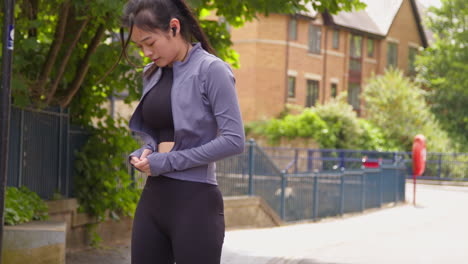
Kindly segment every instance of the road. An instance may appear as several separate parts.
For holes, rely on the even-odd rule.
[[[368,212],[364,214],[347,217],[329,219],[314,223],[298,224],[275,228],[227,231],[223,250],[222,264],[338,264],[357,263],[361,264],[406,263],[439,263],[447,264],[468,263],[468,187],[417,185],[417,207],[409,204]],[[67,258],[67,264],[89,263],[129,264],[129,254],[128,245],[116,249],[108,250],[89,251],[71,254]],[[407,183],[407,200],[412,202],[412,185]]]

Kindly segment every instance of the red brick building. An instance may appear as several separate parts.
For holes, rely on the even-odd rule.
[[[364,108],[360,96],[367,80],[373,74],[383,74],[386,67],[393,66],[400,68],[409,75],[413,73],[414,56],[419,49],[427,46],[427,39],[422,26],[418,3],[414,0],[362,0],[368,5],[365,10],[356,12],[342,12],[336,15],[311,11],[290,15],[273,14],[248,23],[244,27],[231,30],[234,48],[240,55],[240,68],[235,70],[239,98],[244,121],[250,121],[277,116],[288,103],[304,106],[312,106],[318,103],[323,103],[344,91],[348,91],[348,101],[359,113]]]

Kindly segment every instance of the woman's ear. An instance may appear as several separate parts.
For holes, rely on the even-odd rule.
[[[170,28],[172,32],[173,37],[175,37],[178,31],[179,33],[180,31],[180,21],[176,18],[172,18],[170,21]]]

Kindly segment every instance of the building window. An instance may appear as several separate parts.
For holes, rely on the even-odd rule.
[[[319,97],[319,82],[316,80],[307,80],[306,95],[306,107],[310,107],[315,106]]]
[[[292,40],[297,40],[297,22],[296,18],[290,18],[289,23],[289,39]]]
[[[333,31],[333,35],[332,44],[334,49],[339,49],[339,30],[335,30]]]
[[[409,75],[414,75],[415,73],[415,58],[417,54],[417,50],[418,51],[416,47],[409,47],[408,60],[408,71]]]
[[[310,25],[309,28],[309,52],[319,54],[321,53],[321,27],[313,25]]]
[[[331,86],[331,96],[332,98],[336,98],[337,94],[337,85],[336,83],[332,83]]]
[[[353,58],[361,58],[362,56],[362,37],[358,35],[353,35],[351,36],[350,51],[350,56]]]
[[[296,78],[292,76],[289,76],[288,79],[288,97],[290,98],[294,98],[295,96],[295,86]]]
[[[362,37],[358,35],[351,35],[350,42],[350,54],[349,67],[349,71],[354,73],[359,76],[362,70]]]
[[[372,39],[368,39],[367,42],[367,56],[370,57],[374,57],[374,40]]]
[[[353,106],[354,111],[355,110],[359,110],[360,108],[360,84],[358,83],[349,83],[348,88],[348,103]]]
[[[397,65],[398,44],[397,43],[389,42],[388,41],[387,58],[387,66],[389,66],[396,67]]]

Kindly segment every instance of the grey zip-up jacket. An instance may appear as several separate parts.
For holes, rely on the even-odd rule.
[[[144,149],[149,149],[154,152],[147,156],[152,176],[162,175],[176,179],[207,183],[216,185],[215,161],[243,152],[245,139],[244,130],[235,87],[235,79],[229,66],[219,58],[206,52],[198,42],[193,47],[183,62],[178,61],[173,64],[173,84],[171,94],[171,98],[174,127],[174,138],[175,144],[171,152],[165,153],[159,153],[155,151],[158,143],[155,138],[150,136],[149,129],[142,120],[142,101],[159,80],[161,76],[161,68],[149,78],[145,78],[143,85],[143,95],[129,122],[130,129],[142,137],[146,144],[141,148],[133,152],[130,156],[140,157]]]

